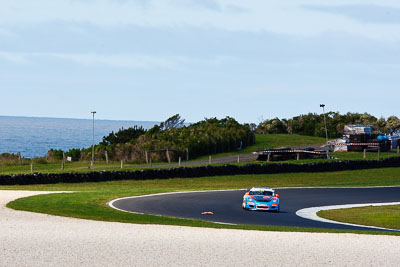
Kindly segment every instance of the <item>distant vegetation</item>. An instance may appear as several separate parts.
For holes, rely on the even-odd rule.
[[[160,151],[151,154],[152,161],[167,161],[166,153],[161,150],[169,149],[171,160],[177,161],[179,157],[186,160],[188,150],[190,159],[213,154],[227,155],[239,153],[250,153],[261,148],[270,148],[277,147],[322,144],[326,141],[322,138],[310,140],[306,137],[325,137],[325,131],[323,114],[310,113],[287,119],[281,119],[277,118],[265,120],[258,124],[240,124],[234,118],[228,117],[222,119],[208,118],[193,124],[189,124],[177,114],[148,130],[140,126],[135,126],[125,129],[123,128],[104,137],[100,143],[95,146],[95,160],[105,160],[107,155],[109,160],[123,160],[140,163],[146,161],[145,151],[154,150]],[[386,133],[400,129],[400,120],[395,116],[379,119],[367,113],[351,113],[341,114],[337,112],[326,112],[328,135],[330,139],[342,136],[345,124],[356,124],[371,125],[375,132],[382,132]],[[81,149],[71,149],[67,151],[52,149],[46,155],[47,160],[60,160],[64,157],[69,157],[74,161],[91,159],[92,149],[90,147]],[[12,162],[19,161],[17,155],[4,153],[0,156],[0,160]],[[287,133],[298,139],[287,138]]]
[[[88,158],[78,161],[66,162],[64,170],[60,169],[61,165],[62,154],[58,153],[59,159],[46,159],[42,157],[31,159],[22,158],[22,161],[19,160],[18,155],[12,155],[1,160],[0,165],[0,175],[11,174],[31,173],[30,163],[34,163],[34,172],[45,173],[54,173],[89,172],[94,170],[89,168],[90,164],[90,153]],[[230,152],[220,153],[213,155],[213,159],[220,157],[232,155],[247,154],[251,153],[260,149],[284,147],[315,146],[324,144],[325,138],[283,134],[268,134],[264,135],[256,134],[256,143],[248,146],[240,150],[236,150]],[[373,152],[366,152],[366,158],[363,157],[363,153],[355,152],[350,152],[344,153],[338,152],[331,155],[335,158],[328,161],[341,160],[373,160],[386,158],[400,155],[392,152],[387,152],[378,154]],[[162,165],[155,163],[151,166],[148,164],[142,164],[128,160],[123,165],[123,170],[132,170],[152,168],[167,168],[177,166],[176,161],[166,167],[165,162],[158,162]],[[111,161],[107,164],[105,160],[100,160],[96,159],[95,166],[95,170],[118,171],[122,170],[121,165],[118,159]],[[328,160],[313,159],[315,160],[294,160],[285,163],[293,163],[298,164],[324,162]],[[191,164],[196,167],[204,164],[202,163],[195,163],[201,160],[208,160],[208,156],[196,157]],[[242,158],[241,163],[236,165],[245,165],[249,163]],[[221,165],[213,162],[212,165],[215,166]],[[92,149],[86,149],[88,153]],[[277,162],[269,162],[274,165]],[[2,155],[0,153],[0,160]]]
[[[310,114],[297,116],[290,119],[278,119],[280,118],[269,119],[262,122],[256,127],[256,133],[263,134],[296,134],[308,136],[325,137],[324,119],[323,114],[308,113]],[[400,130],[400,122],[399,118],[395,116],[391,116],[386,119],[382,117],[379,119],[367,113],[351,113],[341,114],[337,112],[328,112],[326,115],[328,134],[329,138],[335,138],[343,135],[344,126],[348,124],[356,124],[371,125],[376,132],[388,133],[392,130]]]
[[[235,119],[228,117],[221,119],[214,118],[206,119],[196,123],[187,125],[178,113],[165,121],[148,130],[136,126],[126,129],[121,129],[115,133],[113,132],[103,138],[102,142],[95,146],[95,158],[105,160],[106,154],[110,160],[126,160],[136,162],[144,162],[146,159],[145,151],[170,149],[170,159],[177,160],[179,156],[186,160],[187,150],[191,159],[199,156],[233,151],[239,148],[244,148],[255,143],[255,137],[254,132],[249,124],[240,124]],[[88,159],[91,157],[91,148],[87,148],[81,150],[77,149],[68,151],[64,155],[71,156],[73,160]],[[61,159],[63,156],[63,151],[59,150],[50,150],[47,156],[48,158]],[[166,161],[166,153],[161,151],[158,153],[152,153],[151,158],[155,161]]]
[[[125,160],[135,162],[145,162],[145,151],[169,149],[172,160],[176,160],[180,157],[185,160],[187,149],[191,159],[212,154],[233,152],[240,148],[248,152],[250,148],[254,150],[256,132],[258,136],[266,134],[294,134],[304,136],[325,137],[325,131],[323,114],[310,113],[287,119],[276,118],[266,120],[258,124],[241,124],[231,117],[221,119],[213,118],[205,119],[193,124],[185,124],[185,120],[177,114],[148,130],[140,126],[136,126],[110,133],[108,136],[104,136],[102,142],[95,146],[95,160],[105,160],[106,154],[110,160]],[[371,125],[375,132],[388,132],[400,129],[400,120],[395,116],[379,119],[367,113],[351,113],[341,114],[337,112],[327,112],[326,116],[328,133],[329,138],[334,138],[342,136],[345,124],[358,124]],[[91,147],[84,149],[72,149],[64,153],[74,160],[89,160],[91,156]],[[47,159],[62,159],[64,151],[51,149],[47,155]],[[160,153],[152,153],[152,161],[166,161],[166,154],[160,151]],[[286,146],[282,143],[281,145],[273,144],[267,146],[272,147]]]
[[[116,133],[112,132],[107,136],[103,137],[103,141],[100,144],[105,146],[110,145],[122,144],[130,142],[130,141],[138,139],[140,136],[146,133],[146,131],[142,126],[138,127],[139,126],[135,126],[127,129],[121,129]]]

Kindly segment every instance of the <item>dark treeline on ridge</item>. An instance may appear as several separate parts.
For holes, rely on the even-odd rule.
[[[325,137],[325,133],[324,118],[323,114],[308,113],[309,114],[297,116],[290,119],[282,119],[276,118],[263,121],[256,127],[256,133],[261,134],[295,134],[320,137]],[[367,113],[351,113],[341,114],[338,112],[326,112],[327,129],[329,138],[341,137],[343,134],[344,126],[350,124],[362,124],[368,126],[372,126],[375,132],[380,133],[390,133],[390,131],[399,130],[400,128],[400,122],[399,118],[395,116],[391,116],[386,119],[382,117],[379,119]]]
[[[231,151],[251,145],[255,143],[255,134],[295,134],[308,136],[325,137],[324,114],[309,113],[288,119],[275,118],[266,120],[258,124],[241,124],[231,117],[221,119],[213,118],[205,119],[196,123],[188,124],[177,114],[148,130],[142,127],[136,126],[110,133],[108,136],[104,136],[102,142],[95,146],[95,160],[104,160],[107,155],[110,160],[125,160],[137,162],[146,162],[146,151],[169,149],[172,160],[176,160],[180,157],[185,160],[189,150],[190,159],[202,156]],[[377,118],[367,113],[351,113],[341,114],[337,112],[327,112],[326,117],[328,134],[329,138],[342,137],[345,124],[360,124],[372,126],[376,133],[385,133],[400,129],[400,121],[395,115],[387,118]],[[66,152],[66,156],[70,156],[74,160],[89,160],[91,156],[91,147],[83,149],[72,149]],[[50,150],[47,155],[47,159],[60,159],[64,156],[62,150]],[[152,153],[152,161],[167,161],[166,152],[161,151]]]
[[[105,160],[106,151],[109,160],[126,160],[138,162],[142,162],[146,161],[146,155],[144,151],[169,149],[171,159],[176,160],[180,157],[186,160],[187,152],[190,154],[190,158],[224,152],[229,152],[255,143],[255,136],[250,124],[240,124],[235,119],[228,117],[221,119],[213,118],[205,119],[193,124],[186,125],[180,115],[176,114],[165,121],[148,130],[136,126],[126,129],[121,129],[115,133],[113,132],[103,138],[102,142],[95,146],[95,158]],[[66,156],[71,156],[73,160],[86,159],[90,159],[91,155],[91,148],[79,150],[71,150],[66,152]],[[63,151],[60,150],[50,150],[46,158],[63,158]],[[160,151],[159,153],[152,153],[152,159],[165,161],[167,156],[165,152]]]

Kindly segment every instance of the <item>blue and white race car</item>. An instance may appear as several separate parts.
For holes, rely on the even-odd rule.
[[[246,210],[261,210],[265,211],[269,210],[279,212],[280,207],[279,194],[275,194],[274,190],[268,187],[254,187],[247,190],[243,198],[242,208]]]

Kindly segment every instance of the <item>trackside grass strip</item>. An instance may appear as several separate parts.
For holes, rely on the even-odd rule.
[[[392,205],[394,206],[368,207],[362,207],[346,209],[328,210],[318,212],[318,216],[332,220],[357,224],[382,227],[385,228],[400,229],[400,205]]]
[[[340,186],[344,187],[379,186],[385,186],[400,185],[400,168],[386,168],[379,169],[333,172],[309,173],[296,173],[265,175],[246,175],[224,176],[195,178],[133,181],[129,180],[93,183],[58,184],[19,186],[0,186],[0,189],[21,190],[64,191],[74,191],[74,193],[68,193],[41,195],[19,199],[9,203],[8,207],[15,209],[86,219],[144,224],[159,224],[204,227],[257,230],[323,232],[331,232],[335,233],[342,232],[378,234],[387,234],[400,235],[399,233],[388,233],[365,231],[350,231],[289,227],[255,226],[245,225],[235,226],[221,225],[198,220],[191,220],[149,215],[141,215],[126,213],[111,209],[106,203],[111,200],[122,197],[168,192],[205,190],[228,189],[239,189],[246,188],[256,185],[262,185],[274,187],[329,187]]]

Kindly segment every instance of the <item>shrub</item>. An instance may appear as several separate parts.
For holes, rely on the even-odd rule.
[[[71,157],[73,161],[78,161],[80,158],[81,154],[81,150],[79,149],[70,149],[67,153],[66,151],[66,156],[67,156]]]
[[[39,158],[35,158],[31,161],[33,161],[33,163],[38,164],[47,164],[48,162],[45,157],[37,157]]]

